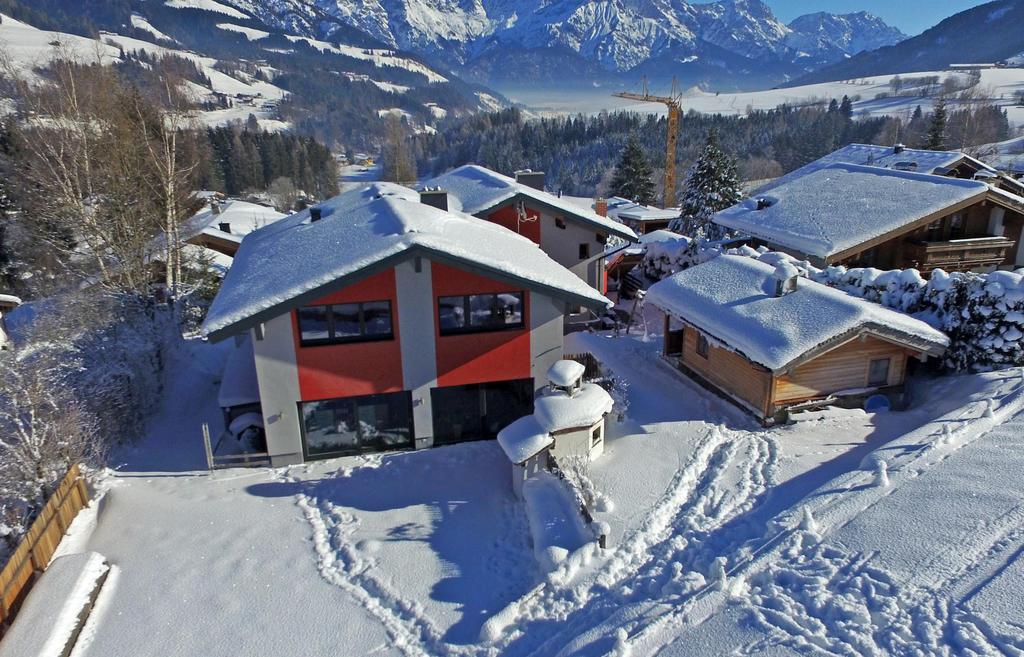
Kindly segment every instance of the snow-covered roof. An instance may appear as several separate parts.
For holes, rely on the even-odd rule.
[[[648,290],[646,301],[698,328],[710,337],[774,372],[784,371],[792,363],[824,345],[865,331],[934,355],[940,354],[949,343],[947,336],[920,320],[804,278],[799,279],[797,290],[775,298],[774,266],[754,259],[737,255],[722,255],[706,263],[692,267],[655,284]]]
[[[547,370],[547,379],[553,385],[563,387],[570,387],[576,384],[582,377],[585,372],[585,366],[577,361],[564,359],[556,362]]]
[[[951,167],[966,159],[980,169],[993,170],[988,165],[959,151],[940,151],[904,148],[900,150],[895,147],[854,143],[838,149],[773,181],[757,190],[755,194],[763,193],[801,177],[835,164],[855,164],[890,169],[912,163],[916,165],[915,171],[919,173],[931,173],[940,168]]]
[[[990,188],[984,182],[849,164],[833,164],[775,187],[769,191],[737,204],[714,215],[716,223],[777,245],[822,258],[837,254],[957,204],[985,194]]]
[[[674,219],[680,217],[680,208],[671,208],[663,209],[637,203],[621,197],[610,197],[608,201],[608,217],[622,221],[629,220],[641,222],[648,221],[662,221]]]
[[[322,218],[313,222],[308,209],[246,235],[203,324],[203,334],[217,340],[271,318],[414,255],[436,258],[470,266],[496,278],[503,278],[567,301],[602,309],[612,304],[601,294],[551,258],[529,240],[495,224],[460,213],[443,211],[420,202],[419,193],[393,183],[373,183],[342,194],[317,205]]]
[[[220,237],[240,240],[242,236],[262,227],[275,222],[287,215],[265,206],[240,200],[234,200],[221,203],[219,213],[215,213],[209,205],[184,222],[179,228],[180,237],[186,240],[201,233],[205,233]],[[220,230],[220,224],[227,223],[230,228],[230,233]]]
[[[451,209],[474,215],[487,211],[519,196],[524,196],[557,212],[564,213],[567,218],[573,219],[634,242],[638,237],[631,229],[612,219],[600,216],[595,212],[574,202],[518,182],[512,178],[477,165],[464,165],[423,183],[425,187],[440,188],[448,192]]]
[[[554,441],[548,432],[541,427],[534,415],[529,415],[520,418],[499,431],[497,437],[497,442],[511,462],[515,464],[520,464],[552,445]]]
[[[252,341],[247,335],[239,346],[234,348],[228,357],[222,376],[218,396],[218,406],[222,408],[228,408],[256,403],[260,403],[260,397]]]
[[[548,432],[555,433],[563,430],[582,427],[588,427],[596,423],[612,410],[614,403],[609,393],[598,384],[586,383],[571,396],[563,391],[555,391],[542,396],[535,401],[534,414],[540,426]]]

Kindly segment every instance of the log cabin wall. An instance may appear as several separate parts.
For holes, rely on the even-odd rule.
[[[772,381],[772,376],[766,369],[751,362],[737,353],[709,344],[707,359],[697,352],[698,332],[694,327],[687,325],[684,330],[683,351],[680,363],[731,396],[742,401],[762,415],[766,414]]]
[[[890,358],[887,386],[903,385],[908,353],[907,348],[870,336],[863,340],[856,338],[797,367],[792,374],[779,376],[776,383],[773,404],[777,406],[826,396],[837,391],[868,387],[868,371],[871,360]]]

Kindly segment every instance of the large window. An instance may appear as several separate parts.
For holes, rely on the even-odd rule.
[[[435,444],[448,444],[474,440],[491,439],[496,437],[498,432],[513,421],[533,412],[534,387],[532,379],[518,380],[436,388],[431,391],[434,437]]]
[[[348,454],[410,448],[414,446],[411,404],[411,392],[399,392],[357,397],[299,403],[303,422],[303,442],[307,458],[322,458]]]
[[[317,345],[393,339],[393,330],[390,300],[355,303],[309,306],[298,309],[297,314],[302,346],[312,346]]]
[[[520,328],[524,327],[523,306],[524,292],[508,292],[438,297],[438,311],[440,334],[445,335]]]
[[[890,362],[890,358],[870,360],[868,379],[868,385],[873,386],[884,386],[888,384]]]

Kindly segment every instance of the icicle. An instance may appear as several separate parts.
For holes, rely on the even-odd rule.
[[[880,487],[888,487],[890,483],[888,475],[887,463],[883,460],[878,460],[876,464],[876,468],[874,482],[875,486]]]

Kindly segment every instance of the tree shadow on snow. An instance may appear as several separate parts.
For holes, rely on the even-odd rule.
[[[383,456],[378,467],[361,467],[311,481],[255,483],[246,490],[255,496],[288,497],[301,493],[355,512],[394,514],[396,524],[380,529],[390,518],[375,518],[371,524],[379,529],[357,529],[352,541],[372,540],[384,543],[424,542],[436,558],[442,577],[430,586],[429,597],[447,607],[454,604],[460,617],[443,634],[444,641],[456,644],[477,643],[481,626],[489,617],[526,592],[535,582],[536,573],[526,519],[511,489],[510,465],[494,440]],[[377,571],[400,596],[416,599],[418,592],[401,588],[403,577],[414,571],[430,571],[431,563],[408,563],[407,558],[388,560],[377,553]],[[430,619],[442,628],[445,619]],[[431,616],[430,604],[424,614]]]

